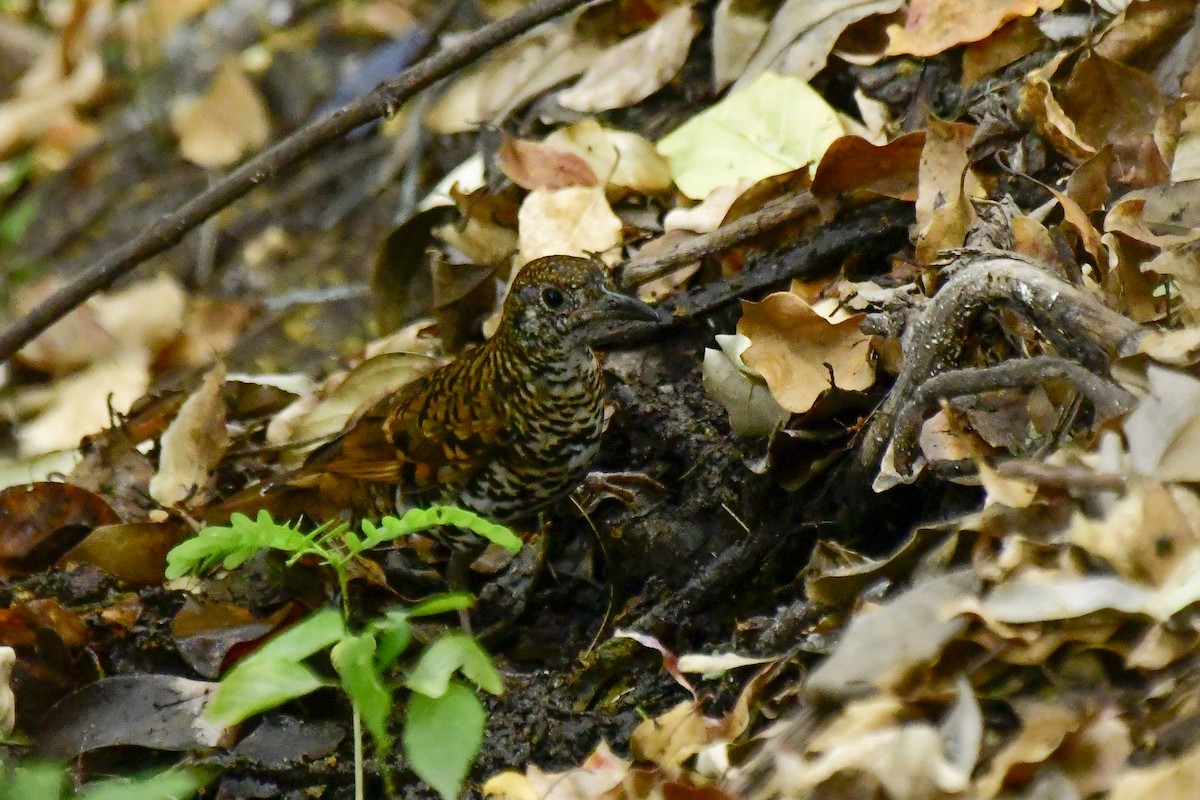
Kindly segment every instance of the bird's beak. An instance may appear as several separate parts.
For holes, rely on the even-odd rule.
[[[600,322],[617,321],[662,322],[662,318],[659,312],[638,299],[610,289],[605,289],[597,309],[596,318]]]

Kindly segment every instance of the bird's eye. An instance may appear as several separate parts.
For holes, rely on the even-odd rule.
[[[565,299],[561,291],[554,287],[548,287],[543,289],[541,297],[543,303],[547,308],[554,309],[561,307]]]

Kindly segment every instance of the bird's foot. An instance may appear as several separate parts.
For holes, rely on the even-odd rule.
[[[591,513],[605,499],[614,499],[631,508],[636,506],[645,492],[660,494],[666,492],[666,487],[656,479],[642,472],[606,472],[594,471],[587,474],[582,483],[573,494],[573,498],[586,513]]]

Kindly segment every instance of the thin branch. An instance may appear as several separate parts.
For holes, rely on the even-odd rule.
[[[809,192],[805,191],[775,199],[756,211],[706,234],[701,235],[668,252],[646,259],[632,259],[623,266],[623,281],[630,286],[640,285],[666,275],[707,255],[722,251],[780,225],[816,210],[818,206]]]
[[[405,100],[533,27],[582,5],[590,0],[538,0],[513,15],[479,29],[455,47],[432,55],[369,93],[297,131],[239,167],[176,210],[157,219],[145,231],[76,275],[70,282],[0,334],[0,362],[8,359],[29,341],[85,301],[92,294],[107,287],[141,263],[177,244],[188,232],[278,172],[368,121],[392,114]]]

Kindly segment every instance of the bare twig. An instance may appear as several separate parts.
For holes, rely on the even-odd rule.
[[[359,99],[302,128],[245,163],[173,212],[157,219],[144,232],[75,276],[70,282],[0,334],[0,361],[9,359],[20,348],[98,290],[104,289],[147,259],[172,247],[195,227],[289,165],[365,123],[394,112],[408,98],[538,24],[585,4],[589,0],[538,0],[513,15],[481,28],[452,49],[444,50],[419,63]]]
[[[657,278],[664,276],[705,256],[728,248],[815,210],[818,206],[809,192],[805,191],[773,200],[754,212],[738,219],[709,233],[698,236],[675,249],[652,258],[631,260],[623,266],[623,276],[625,283],[632,286],[641,285]]]

